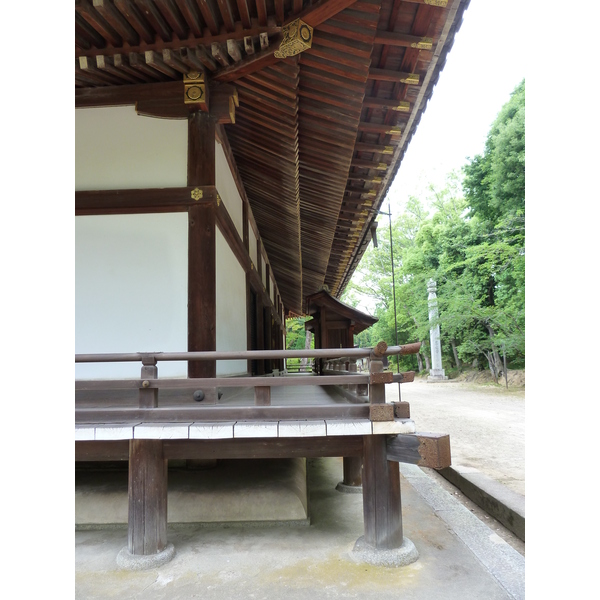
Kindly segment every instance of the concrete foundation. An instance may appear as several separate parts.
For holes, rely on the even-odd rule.
[[[169,543],[164,551],[151,555],[134,555],[130,553],[127,547],[124,547],[117,556],[117,565],[122,569],[132,571],[139,571],[157,568],[169,562],[175,555],[175,549],[173,544]]]
[[[391,567],[399,567],[409,565],[418,560],[419,555],[415,546],[411,540],[404,536],[402,545],[399,548],[387,550],[375,548],[366,542],[363,535],[357,541],[352,552],[352,556],[355,561],[369,564],[374,566]]]
[[[168,478],[168,523],[200,523],[284,521],[305,522],[309,519],[306,471],[306,458],[255,460],[222,460],[212,469],[202,469],[170,468]],[[126,525],[128,520],[128,474],[126,468],[117,470],[86,470],[76,472],[75,507],[76,526],[81,529],[110,525]]]

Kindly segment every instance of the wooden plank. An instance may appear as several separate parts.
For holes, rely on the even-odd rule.
[[[271,438],[278,437],[278,431],[279,421],[237,421],[234,426],[234,438]]]
[[[300,420],[296,421],[279,421],[279,427],[278,438],[284,438],[324,437],[327,435],[326,422],[323,420]]]
[[[414,422],[409,419],[396,419],[388,421],[373,421],[373,435],[384,434],[410,434],[415,433],[416,429]]]
[[[75,412],[75,423],[82,423],[114,425],[125,423],[133,424],[162,422],[183,423],[189,422],[200,423],[227,422],[243,420],[284,420],[323,419],[327,421],[352,420],[361,420],[368,419],[369,409],[368,405],[348,404],[330,404],[332,405],[272,406],[219,406],[209,405],[203,406],[161,407],[153,409],[121,408],[78,408]],[[331,435],[346,435],[341,433]]]
[[[125,41],[131,45],[136,45],[139,41],[139,35],[131,25],[115,7],[114,4],[106,0],[93,0],[93,5],[96,10],[117,33]]]
[[[95,427],[92,425],[87,425],[83,424],[81,425],[76,425],[75,430],[75,441],[91,441],[95,439]]]
[[[254,377],[223,377],[217,378],[200,377],[187,379],[175,378],[164,378],[153,380],[148,380],[147,389],[179,389],[183,390],[220,387],[226,388],[253,387],[264,385],[265,381]],[[316,382],[314,377],[304,377],[300,378],[290,377],[273,378],[268,380],[268,387],[294,387],[317,386],[321,387],[368,383],[368,375],[327,375],[320,377]],[[143,384],[141,379],[130,380],[121,379],[117,380],[79,380],[74,383],[77,391],[139,389]],[[281,358],[276,353],[267,351],[241,355],[238,360],[252,359],[257,360],[265,360]],[[214,360],[220,360],[219,356],[215,355]],[[188,361],[192,362],[213,362],[211,361]]]
[[[134,427],[134,439],[189,439],[189,429],[192,423],[142,423]]]
[[[129,485],[128,550],[132,555],[153,555],[164,550],[167,545],[167,488],[168,462],[163,453],[163,442],[159,440],[131,440],[130,444],[129,467]]]
[[[152,43],[154,40],[154,33],[153,31],[136,6],[133,0],[114,0],[114,4],[121,13],[138,34],[143,41],[147,43]]]
[[[95,440],[101,441],[122,440],[129,440],[133,439],[133,432],[134,424],[126,424],[117,422],[113,424],[107,424],[101,423],[95,426]]]
[[[167,440],[163,441],[165,457],[172,459],[214,459],[269,458],[317,457],[362,456],[363,448],[363,438],[359,436],[343,437],[287,438],[246,439],[242,438],[234,439],[200,440]],[[82,442],[79,444],[89,444],[92,442]]]
[[[121,441],[76,441],[75,446],[75,461],[100,461],[121,460],[126,461],[129,457],[129,440],[123,440]]]
[[[234,435],[233,430],[236,421],[232,421],[228,422],[202,423],[191,423],[189,430],[189,439],[201,439],[205,440],[220,439],[233,439]]]
[[[388,438],[387,445],[387,456],[389,461],[403,462],[436,469],[448,468],[451,464],[451,455],[449,435],[437,433],[427,433],[419,432],[414,434],[401,434]]]
[[[120,35],[114,30],[112,26],[103,19],[88,0],[76,0],[75,5],[76,12],[96,31],[112,46],[120,46],[123,41]]]

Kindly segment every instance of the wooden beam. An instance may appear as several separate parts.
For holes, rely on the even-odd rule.
[[[417,433],[415,434],[399,434],[395,436],[390,436],[387,441],[387,457],[388,461],[402,462],[435,469],[441,469],[451,466],[451,455],[449,435],[436,433]]]
[[[368,79],[373,80],[393,82],[403,83],[409,85],[420,85],[420,75],[413,73],[403,72],[387,69],[371,68],[368,75]]]
[[[361,456],[363,447],[363,440],[361,436],[330,436],[332,437],[253,439],[193,440],[165,440],[164,445],[164,454],[170,459],[216,458],[220,459],[271,458],[318,457]]]
[[[392,99],[384,99],[366,96],[363,102],[363,106],[368,108],[381,109],[403,112],[410,112],[411,107],[409,102]]]
[[[189,207],[202,203],[216,203],[217,193],[215,186],[190,186],[181,188],[160,188],[109,190],[75,191],[75,215],[112,214],[130,214],[187,211]],[[192,193],[199,189],[202,197],[197,201]]]
[[[215,77],[216,81],[230,82],[264,68],[275,63],[278,59],[273,56],[278,49],[282,39],[281,35],[276,36],[267,47],[263,47],[263,38],[262,33],[260,38],[262,51],[246,57],[234,65],[220,71]],[[312,27],[316,27],[354,3],[357,0],[319,0],[311,6],[296,14],[291,15],[283,25],[299,18]],[[260,24],[266,27],[266,7],[264,18],[260,19],[264,6],[264,0],[258,0],[256,3]]]
[[[112,46],[120,46],[123,41],[121,37],[108,22],[103,19],[88,0],[75,0],[75,10],[80,16]]]
[[[139,42],[140,36],[130,24],[117,9],[114,4],[106,0],[93,0],[93,5],[96,10],[117,33],[125,41],[131,45],[135,45]]]
[[[216,350],[216,236],[215,207],[212,203],[189,207],[188,216],[188,351]],[[187,181],[189,186],[214,186],[216,181],[215,162],[215,119],[207,113],[198,111],[191,113],[188,120],[188,158]],[[216,361],[189,361],[188,366],[188,377],[216,377]]]
[[[127,21],[134,29],[140,37],[145,43],[152,43],[154,40],[154,32],[142,15],[133,0],[114,0],[114,4]]]
[[[392,46],[413,48],[425,50],[431,50],[433,45],[433,40],[430,38],[399,33],[394,32],[378,31],[375,36],[374,41],[375,44],[379,44]]]
[[[75,423],[107,423],[171,422],[175,423],[194,422],[270,420],[335,419],[367,419],[369,415],[369,404],[342,404],[303,406],[216,406],[203,403],[193,406],[193,392],[197,389],[209,390],[205,385],[190,390],[187,396],[181,395],[183,403],[189,398],[189,405],[177,408],[167,407],[160,407],[160,395],[158,408],[150,409],[126,408],[77,408],[75,412]]]

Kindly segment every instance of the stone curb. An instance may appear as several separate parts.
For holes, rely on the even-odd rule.
[[[473,468],[454,465],[437,471],[472,501],[494,518],[501,523],[521,540],[525,542],[525,497],[508,488],[499,482],[495,481]]]

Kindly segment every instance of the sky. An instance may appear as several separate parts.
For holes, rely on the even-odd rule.
[[[430,183],[442,186],[447,173],[466,164],[468,158],[482,153],[488,132],[502,106],[509,100],[511,92],[525,76],[525,54],[522,42],[526,37],[525,3],[521,0],[504,0],[498,3],[487,0],[472,0],[465,13],[462,24],[433,93],[382,207],[385,211],[390,201],[393,217],[399,215],[409,196],[416,195]]]

